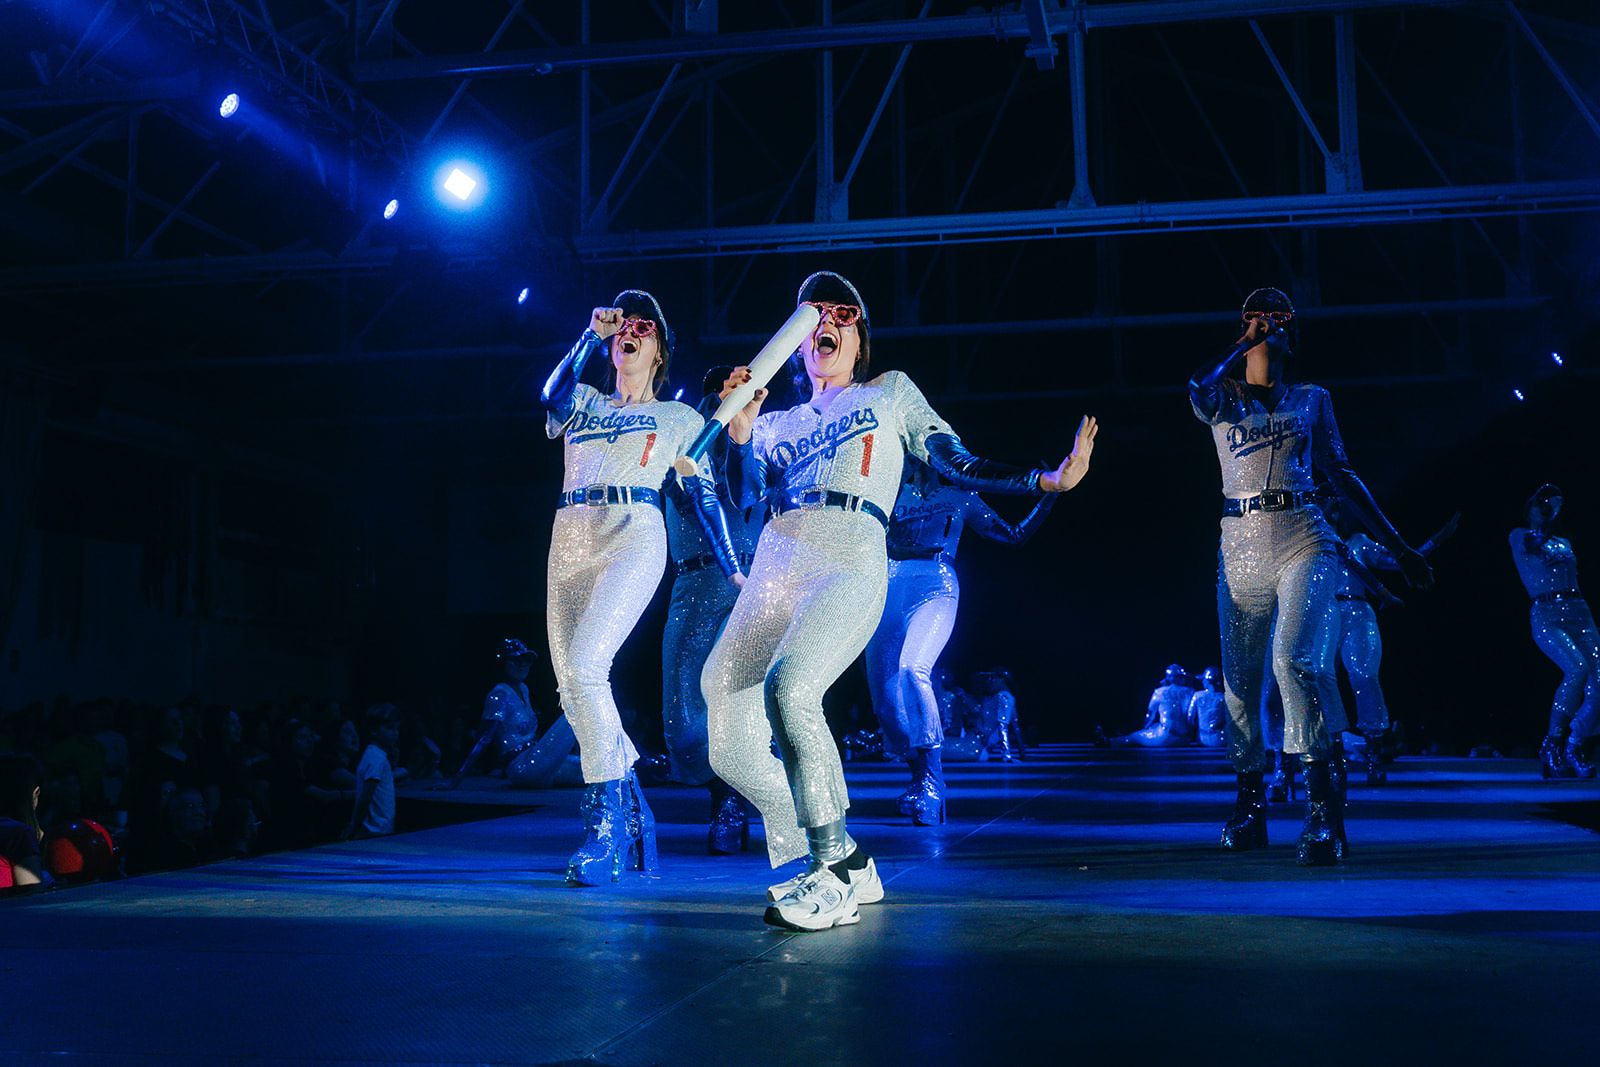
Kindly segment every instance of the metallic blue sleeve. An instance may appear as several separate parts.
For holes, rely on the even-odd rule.
[[[541,391],[540,399],[557,423],[563,424],[569,420],[573,413],[573,395],[586,362],[604,343],[591,329],[585,329],[582,335],[548,378]]]
[[[968,451],[954,434],[929,434],[926,440],[929,465],[950,483],[962,489],[1018,495],[1031,495],[1039,492],[1040,469],[1016,467],[981,458]]]
[[[724,462],[725,475],[730,499],[736,507],[743,509],[753,507],[764,501],[768,487],[766,462],[755,450],[753,440],[740,444],[728,439]]]
[[[1008,523],[991,508],[975,495],[969,497],[965,507],[968,520],[980,536],[995,542],[1012,545],[1025,544],[1034,534],[1053,508],[1055,501],[1061,494],[1045,494],[1021,521],[1015,524]]]
[[[738,557],[727,522],[725,513],[713,482],[709,479],[697,475],[680,478],[684,492],[694,503],[696,517],[710,544],[719,566],[725,576],[731,576],[739,570]]]

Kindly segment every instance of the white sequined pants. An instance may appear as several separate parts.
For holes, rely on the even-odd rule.
[[[1593,735],[1600,724],[1600,633],[1585,600],[1575,598],[1561,601],[1532,604],[1530,622],[1534,638],[1539,647],[1564,673],[1552,704],[1549,731],[1552,735],[1570,734],[1581,740]]]
[[[1331,744],[1330,723],[1343,724],[1342,708],[1329,708],[1331,694],[1337,693],[1333,656],[1335,594],[1340,576],[1334,536],[1318,508],[1311,507],[1278,512],[1257,512],[1222,519],[1218,598],[1226,697],[1229,711],[1228,743],[1236,771],[1243,773],[1262,769],[1265,761],[1259,713],[1269,644],[1273,674],[1281,692],[1284,714],[1284,753],[1327,758]]]
[[[556,511],[548,568],[548,631],[552,670],[557,680],[562,708],[578,741],[584,779],[588,784],[625,778],[639,754],[623,729],[609,681],[612,662],[648,605],[663,574],[666,559],[665,526],[659,509],[636,504],[597,507],[571,506]]]
[[[809,853],[802,827],[821,827],[842,818],[849,804],[839,752],[823,715],[823,694],[863,650],[881,617],[887,588],[884,527],[868,515],[831,508],[791,511],[772,519],[763,530],[746,584],[701,677],[708,710],[711,764],[716,773],[755,805],[764,820],[770,859],[774,867]],[[770,745],[775,738],[783,760],[773,757]]]

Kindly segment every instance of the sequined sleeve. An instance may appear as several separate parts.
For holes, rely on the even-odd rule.
[[[902,372],[892,371],[883,375],[883,383],[889,387],[899,421],[901,438],[906,451],[920,460],[929,462],[927,441],[930,436],[943,434],[955,439],[955,431],[931,406],[915,383]]]
[[[504,723],[508,717],[507,703],[508,699],[507,692],[504,686],[496,685],[488,694],[485,700],[481,720],[485,722]]]
[[[729,498],[740,510],[755,507],[763,501],[769,488],[767,453],[770,422],[770,415],[758,416],[752,430],[751,439],[742,445],[728,438],[725,456],[725,473]]]
[[[974,493],[965,493],[963,504],[964,518],[979,535],[988,540],[1011,545],[1025,544],[1032,537],[1051,510],[1059,494],[1045,494],[1019,523],[1013,524],[1007,522]]]

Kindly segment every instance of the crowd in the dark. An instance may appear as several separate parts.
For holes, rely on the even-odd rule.
[[[439,777],[441,764],[453,767],[472,744],[476,710],[465,707],[403,711],[390,704],[375,704],[357,713],[334,701],[275,702],[247,708],[188,701],[166,706],[105,699],[79,703],[63,700],[0,710],[0,884],[0,892],[30,889],[41,870],[46,884],[58,846],[69,868],[84,879],[172,870],[223,859],[394,832],[394,782]],[[83,867],[81,852],[104,839],[115,853]]]

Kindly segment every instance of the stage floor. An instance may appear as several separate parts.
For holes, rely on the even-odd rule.
[[[564,860],[579,839],[576,790],[506,796],[535,810],[483,821],[0,903],[0,1060],[66,1062],[554,1063],[651,1064],[1150,1061],[1169,1055],[1187,1062],[1508,1061],[1562,1053],[1588,1063],[1600,1048],[1600,833],[1600,782],[1541,783],[1531,761],[1404,759],[1379,788],[1351,783],[1351,859],[1337,870],[1301,870],[1292,861],[1300,804],[1275,809],[1270,850],[1230,856],[1215,847],[1232,781],[1214,752],[1127,753],[1072,746],[1036,750],[1026,763],[950,765],[952,822],[941,828],[913,828],[891,811],[904,771],[899,765],[849,764],[852,832],[878,859],[888,896],[855,926],[820,934],[789,934],[762,925],[765,855],[704,856],[705,792],[664,786],[649,793],[661,824],[663,877],[580,891],[562,886]]]

